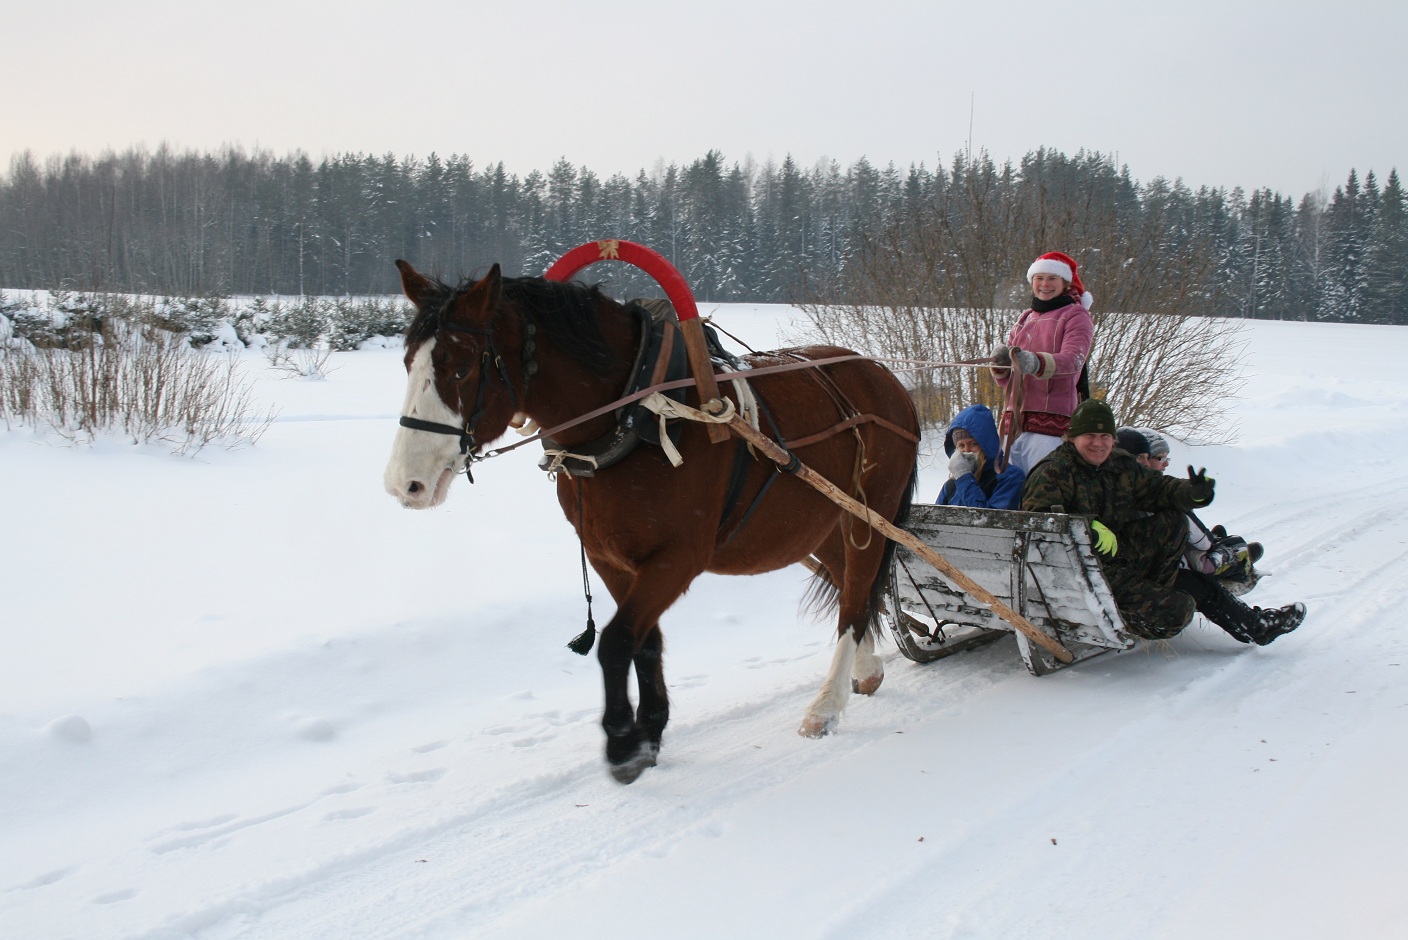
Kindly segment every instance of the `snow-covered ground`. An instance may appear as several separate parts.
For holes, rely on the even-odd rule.
[[[806,574],[800,567],[751,579],[702,578],[664,620],[673,714],[660,764],[628,788],[613,783],[602,764],[598,665],[564,648],[585,621],[577,546],[529,447],[483,465],[433,513],[403,511],[380,487],[405,377],[395,349],[336,355],[326,380],[281,379],[257,353],[247,357],[259,399],[282,410],[256,447],[181,458],[112,441],[77,448],[23,429],[0,433],[0,938],[306,939],[668,936],[674,938],[1383,938],[1408,936],[1408,653],[1408,423],[1408,329],[1254,322],[1236,446],[1175,448],[1173,465],[1205,464],[1220,484],[1209,520],[1266,544],[1268,577],[1249,599],[1267,606],[1302,599],[1311,612],[1302,630],[1266,648],[1244,648],[1200,620],[1169,644],[1101,657],[1039,680],[1026,673],[1011,639],[925,667],[883,646],[889,676],[877,697],[853,700],[835,736],[808,741],[794,731],[830,660],[831,628],[797,616]],[[720,323],[756,345],[770,346],[787,309],[721,307]],[[924,499],[938,490],[942,462],[925,465]],[[597,585],[599,622],[612,605]]]

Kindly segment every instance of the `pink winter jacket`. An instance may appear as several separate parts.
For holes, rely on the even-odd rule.
[[[1024,412],[1040,412],[1069,417],[1078,403],[1076,385],[1093,343],[1093,325],[1089,312],[1078,301],[1043,314],[1029,308],[1022,314],[1006,340],[1009,347],[1019,347],[1037,354],[1041,364],[1038,374],[1024,377]],[[1006,370],[994,370],[993,377],[1004,390],[1011,376]]]

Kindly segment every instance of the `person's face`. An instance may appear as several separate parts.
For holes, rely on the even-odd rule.
[[[1072,441],[1079,455],[1088,463],[1093,466],[1100,466],[1108,459],[1114,447],[1115,441],[1113,434],[1103,433],[1084,433],[1074,437]]]
[[[1068,285],[1060,276],[1055,274],[1040,273],[1033,276],[1032,285],[1034,296],[1043,301],[1048,301],[1063,293],[1068,289]]]
[[[1169,457],[1166,455],[1160,458],[1145,454],[1136,455],[1136,460],[1141,466],[1161,472],[1165,470],[1169,463]]]
[[[981,453],[981,448],[978,442],[970,437],[963,439],[956,439],[954,443],[956,450],[963,453],[972,454]]]

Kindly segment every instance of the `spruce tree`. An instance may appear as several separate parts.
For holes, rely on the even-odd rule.
[[[1393,168],[1379,197],[1364,258],[1365,318],[1367,322],[1403,325],[1408,323],[1408,207],[1405,203],[1405,194],[1397,173]]]

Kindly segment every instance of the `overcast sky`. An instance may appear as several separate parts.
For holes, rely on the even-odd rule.
[[[304,150],[315,160],[337,153],[468,154],[479,166],[502,160],[513,173],[548,168],[560,157],[605,176],[722,151],[728,162],[792,157],[806,167],[828,157],[846,167],[863,155],[878,165],[946,162],[970,144],[1002,162],[1042,146],[1112,154],[1140,180],[1181,177],[1190,185],[1270,187],[1290,196],[1341,184],[1350,170],[1408,173],[1408,3],[1403,0],[1182,0],[1176,3],[901,0],[595,0],[424,0],[417,2],[221,0],[7,0],[0,11],[5,82],[0,97],[0,161],[27,149],[39,156],[170,145],[178,149]]]

